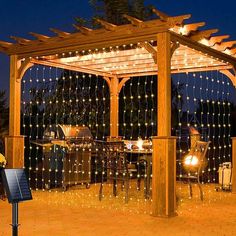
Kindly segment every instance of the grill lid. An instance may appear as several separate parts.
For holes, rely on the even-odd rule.
[[[53,125],[47,128],[44,133],[44,138],[47,139],[60,139],[62,140],[67,139],[65,140],[72,139],[83,138],[88,139],[92,139],[92,135],[90,130],[88,127],[84,126],[80,126],[64,125],[59,124],[57,125]]]

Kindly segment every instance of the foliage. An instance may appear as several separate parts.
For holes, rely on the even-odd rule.
[[[7,131],[8,129],[8,109],[6,103],[6,92],[4,91],[0,91],[0,111],[1,113],[0,118],[1,116],[0,123],[0,135],[4,134],[6,129]]]
[[[2,147],[0,147],[0,149],[3,149],[3,140],[5,135],[7,135],[8,132],[9,120],[8,116],[9,110],[6,104],[6,92],[4,91],[0,91],[0,140],[1,144],[0,144]],[[4,150],[0,150],[1,153]]]
[[[100,27],[99,26],[94,19],[98,18],[103,19],[111,23],[118,25],[120,25],[128,23],[128,22],[123,16],[123,14],[127,14],[131,16],[135,17],[141,20],[146,20],[151,18],[152,16],[152,10],[150,10],[154,7],[151,5],[146,6],[145,4],[145,0],[90,0],[90,4],[94,10],[94,17],[89,21],[84,20],[83,18],[77,17],[76,20],[78,24],[85,24],[96,27]]]

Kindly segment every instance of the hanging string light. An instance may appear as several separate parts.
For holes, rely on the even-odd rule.
[[[150,114],[151,130],[151,136],[154,136],[156,134],[156,130],[154,129],[155,125],[154,124],[156,123],[154,117],[154,111],[155,103],[154,101],[156,92],[155,92],[153,88],[154,84],[154,79],[158,80],[157,79],[157,76],[154,77],[153,75],[151,78],[150,90],[151,96],[151,105]]]
[[[148,139],[148,126],[149,122],[148,121],[148,113],[149,109],[148,102],[148,97],[149,99],[147,92],[147,88],[148,84],[147,79],[147,75],[145,78],[144,89],[145,95],[144,93],[145,99],[145,103],[144,110],[145,108],[144,117],[145,131],[145,135],[144,139]],[[151,95],[152,97],[152,94]]]
[[[138,137],[142,138],[140,137],[142,136],[141,134],[141,117],[140,119],[141,113],[141,102],[140,87],[140,77],[138,77],[137,86],[137,98],[138,104],[137,117],[138,133]],[[145,92],[146,94],[146,89]]]
[[[229,98],[230,94],[229,90],[230,92],[230,83],[228,79],[229,78],[225,78],[227,79],[227,97],[226,95],[227,102],[227,106],[228,110],[227,108],[228,113],[227,117],[228,135],[227,134],[228,146],[227,148],[228,152],[228,160],[231,160],[232,147],[231,146],[231,105],[229,101],[230,101]]]

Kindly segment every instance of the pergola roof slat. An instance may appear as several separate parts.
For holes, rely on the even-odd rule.
[[[154,13],[163,21],[167,21],[167,20],[169,16],[165,13],[155,8],[152,9],[153,13]]]
[[[59,38],[64,38],[70,35],[70,33],[63,31],[53,28],[50,28],[51,31],[58,35]]]
[[[227,42],[223,42],[219,44],[215,44],[212,48],[213,48],[219,51],[223,51],[227,49],[228,48],[232,48],[236,43],[236,41],[229,41]]]
[[[14,36],[10,36],[10,38],[11,38],[21,45],[25,45],[30,44],[28,43],[32,41],[24,38]]]
[[[100,19],[97,18],[96,20],[95,18],[96,22],[97,22],[103,26],[106,30],[113,31],[116,29],[117,25],[115,25],[104,20]]]
[[[224,61],[231,64],[231,65],[236,66],[236,62],[235,58],[231,56],[224,53],[218,51],[214,49],[204,45],[198,42],[194,41],[189,38],[181,36],[173,32],[171,32],[171,36],[173,40],[177,41],[181,44],[189,47],[198,51],[202,52],[202,53]]]
[[[206,39],[211,37],[211,35],[218,32],[218,29],[208,29],[210,30],[205,30],[196,32],[196,33],[189,37],[193,40],[198,41],[203,39],[206,38]]]
[[[73,33],[71,34],[53,29],[56,33],[57,31],[59,37],[52,37],[45,42],[32,41],[31,45],[24,45],[24,47],[14,44],[9,50],[9,54],[15,54],[22,55],[22,57],[32,56],[36,56],[51,55],[62,52],[67,52],[75,50],[82,50],[120,45],[124,44],[135,43],[144,41],[155,40],[158,32],[166,31],[170,28],[174,27],[176,24],[180,24],[186,19],[190,17],[190,15],[182,15],[184,16],[169,17],[166,23],[158,19],[156,20],[152,20],[141,23],[140,27],[135,27],[131,25],[125,25],[117,26],[117,29],[114,31],[109,31],[102,29],[92,30],[90,34],[86,35],[79,33]]]
[[[115,25],[102,19],[95,19],[102,27],[98,29],[91,29],[75,24],[72,26],[79,31],[70,33],[55,29],[51,29],[57,36],[51,37],[35,33],[31,33],[37,40],[29,40],[16,37],[12,37],[18,42],[14,44],[0,43],[0,50],[10,55],[18,55],[19,58],[35,58],[39,59],[41,63],[49,62],[49,64],[55,63],[59,66],[66,65],[66,68],[77,67],[85,71],[109,75],[115,71],[123,74],[125,69],[131,70],[135,67],[139,70],[144,69],[143,65],[155,68],[158,61],[157,54],[157,34],[169,31],[171,38],[172,66],[176,67],[178,66],[183,69],[187,66],[196,63],[204,67],[208,64],[215,67],[224,65],[234,67],[236,66],[236,58],[231,55],[235,55],[236,51],[233,47],[236,43],[236,41],[222,41],[230,36],[226,35],[218,36],[211,36],[219,30],[217,29],[198,30],[206,24],[203,22],[184,24],[184,21],[190,18],[190,14],[172,17],[154,8],[153,11],[161,19],[153,19],[148,21],[144,21],[128,15],[123,16],[132,23],[123,25]],[[85,68],[80,67],[85,66]]]
[[[0,46],[4,48],[8,48],[14,44],[9,42],[4,41],[0,41]]]
[[[82,26],[74,24],[73,23],[73,27],[78,30],[83,34],[85,35],[89,35],[93,30],[89,28]]]
[[[36,38],[38,40],[44,42],[46,41],[51,37],[44,35],[33,32],[29,32],[29,34],[30,34]]]
[[[140,26],[143,21],[134,17],[130,16],[126,14],[123,14],[123,17],[127,19],[127,20],[131,22],[131,24],[133,24],[135,26]]]
[[[209,39],[208,42],[207,46],[211,46],[209,47],[213,46],[217,43],[221,43],[224,39],[226,39],[230,37],[229,35],[224,35],[220,36],[214,36]]]

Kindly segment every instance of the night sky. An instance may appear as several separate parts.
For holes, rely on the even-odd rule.
[[[34,39],[27,32],[34,32],[52,36],[53,34],[48,28],[56,28],[70,32],[74,30],[71,24],[75,23],[75,17],[79,16],[81,17],[88,18],[93,14],[93,10],[89,5],[87,0],[42,0],[38,1],[26,0],[1,0],[0,17],[0,40],[8,41],[12,41],[9,37],[10,35],[32,39]],[[230,34],[232,40],[236,40],[236,16],[235,12],[236,2],[235,0],[214,0],[198,0],[194,1],[190,0],[146,0],[146,4],[153,4],[158,9],[172,16],[184,14],[192,14],[192,18],[186,22],[188,23],[205,21],[207,26],[203,27],[210,29],[217,28],[219,29],[218,35]],[[6,89],[8,92],[9,68],[9,57],[0,53],[0,89]]]

